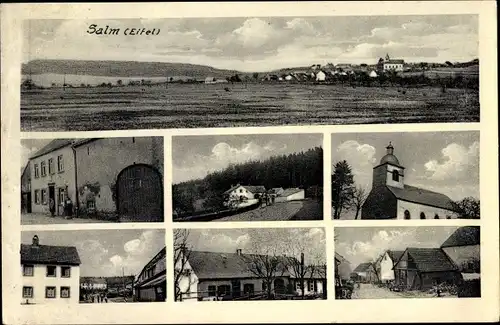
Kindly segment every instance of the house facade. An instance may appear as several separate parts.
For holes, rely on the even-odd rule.
[[[229,299],[239,299],[254,295],[261,295],[267,293],[267,280],[250,271],[249,264],[257,255],[244,255],[240,249],[235,253],[226,253],[191,251],[185,253],[185,257],[180,258],[175,267],[177,272],[183,271],[177,288],[182,294],[180,300],[208,300]],[[297,288],[301,288],[300,282],[294,277],[286,265],[287,257],[277,257],[281,265],[272,280],[270,291],[274,294],[283,294],[290,293],[298,295]],[[322,293],[326,290],[326,279],[321,278],[321,272],[314,272],[304,277],[305,294]],[[264,260],[266,255],[258,255]]]
[[[375,268],[379,277],[381,282],[387,282],[394,281],[395,278],[393,269],[396,262],[397,262],[404,252],[404,251],[387,250],[378,258],[375,264]]]
[[[373,263],[369,262],[365,262],[360,264],[355,268],[353,272],[356,276],[358,280],[364,283],[373,283],[378,281],[378,278]]]
[[[408,290],[424,290],[443,283],[456,284],[460,282],[462,278],[457,266],[441,248],[407,248],[394,266],[395,284],[403,287]]]
[[[266,190],[264,186],[259,186],[243,185],[237,184],[228,190],[223,193],[225,200],[226,205],[234,204],[238,207],[245,207],[254,204],[258,203],[259,196],[266,193]]]
[[[387,153],[381,159],[379,164],[373,168],[373,173],[372,188],[362,207],[361,215],[361,219],[452,219],[457,218],[457,214],[453,210],[452,200],[447,196],[443,194],[412,186],[405,184],[405,168],[400,164],[398,159],[394,154],[394,147],[390,144],[386,147]]]
[[[31,185],[31,173],[30,162],[28,161],[21,173],[21,212],[24,213],[31,213],[32,211]]]
[[[33,213],[37,213],[50,214],[49,202],[52,198],[55,203],[55,215],[64,215],[64,203],[67,198],[70,198],[72,202],[76,202],[75,173],[74,154],[71,145],[77,141],[73,139],[55,139],[49,143],[30,157],[29,165],[31,177],[31,209]]]
[[[73,304],[79,302],[79,289],[80,267],[81,262],[76,247],[66,246],[56,246],[40,245],[39,239],[36,234],[32,240],[32,245],[21,244],[21,259],[22,285],[20,289],[20,304]]]
[[[74,144],[76,166],[79,210],[84,215],[118,216],[123,221],[163,221],[163,139],[159,137],[125,137],[123,138],[103,138],[82,140]]]
[[[316,73],[316,81],[321,82],[325,81],[327,76],[327,74],[323,71],[321,70]]]
[[[164,248],[148,262],[137,276],[134,285],[134,299],[137,301],[165,301],[166,297],[166,248]]]

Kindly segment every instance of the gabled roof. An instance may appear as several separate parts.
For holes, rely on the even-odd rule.
[[[264,186],[260,186],[242,185],[239,184],[232,187],[228,190],[223,193],[224,194],[228,194],[239,187],[244,187],[248,191],[255,194],[256,193],[265,193],[266,191],[266,190]]]
[[[391,186],[386,186],[398,199],[414,203],[421,204],[434,207],[442,208],[448,210],[453,211],[452,200],[447,196],[443,194],[439,193],[408,185],[405,184],[403,189]],[[435,216],[427,216],[432,218]]]
[[[215,252],[189,251],[188,261],[191,267],[198,278],[203,279],[238,278],[258,278],[256,275],[248,270],[248,259],[259,255],[249,254],[225,253]],[[282,256],[277,257],[284,263],[288,257]],[[284,270],[283,276],[290,276],[289,270]]]
[[[30,156],[30,159],[36,158],[56,150],[74,143],[78,140],[75,139],[54,139],[46,145]]]
[[[284,197],[292,195],[299,192],[304,191],[303,189],[295,188],[287,188],[289,189],[285,189],[280,195],[280,196]]]
[[[390,59],[390,60],[383,62],[386,64],[404,64],[404,60],[402,59]]]
[[[393,263],[394,264],[398,262],[401,257],[404,253],[404,251],[402,251],[388,250],[387,253],[390,257]]]
[[[464,226],[466,227],[461,227],[456,230],[441,246],[442,248],[449,247],[459,246],[476,245],[480,244],[480,226]]]
[[[76,247],[70,246],[59,246],[37,245],[29,245],[21,244],[21,263],[46,264],[80,265],[81,263],[78,252]]]
[[[338,261],[342,263],[346,263],[350,264],[350,263],[346,258],[339,254],[340,253],[335,252],[335,257]]]
[[[406,251],[413,261],[417,269],[422,272],[433,272],[454,271],[458,271],[458,267],[448,256],[441,248],[407,248]],[[399,263],[401,259],[395,264],[395,266]]]
[[[166,255],[166,247],[164,247],[146,264],[138,274],[139,275],[141,275],[145,270],[150,268],[153,265],[157,263],[160,259],[164,259]]]
[[[371,261],[366,263],[362,263],[357,266],[353,271],[354,272],[366,272],[372,265]]]

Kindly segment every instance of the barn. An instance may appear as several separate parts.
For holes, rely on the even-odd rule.
[[[277,196],[275,201],[278,202],[285,202],[290,201],[301,200],[305,199],[305,193],[304,189],[294,188],[288,188],[290,189],[286,189],[280,194],[282,195]]]

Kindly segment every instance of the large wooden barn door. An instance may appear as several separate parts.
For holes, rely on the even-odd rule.
[[[163,221],[163,187],[160,173],[153,168],[147,165],[134,165],[126,168],[119,174],[117,181],[117,209],[121,220],[132,221]]]

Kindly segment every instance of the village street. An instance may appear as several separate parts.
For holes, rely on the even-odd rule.
[[[390,291],[389,289],[383,288],[378,287],[372,284],[361,283],[359,289],[355,288],[352,295],[352,299],[374,299],[395,298],[399,298],[404,297],[396,292]]]
[[[311,200],[305,200],[301,201],[294,201],[278,203],[268,206],[259,208],[239,214],[234,215],[218,219],[215,220],[219,221],[273,221],[296,220],[317,220],[322,219],[321,208],[322,208],[321,203]]]
[[[102,223],[107,221],[93,219],[75,218],[70,219],[66,219],[62,216],[58,216],[52,217],[48,214],[36,213],[21,213],[21,225],[42,224],[55,224],[90,223]]]

